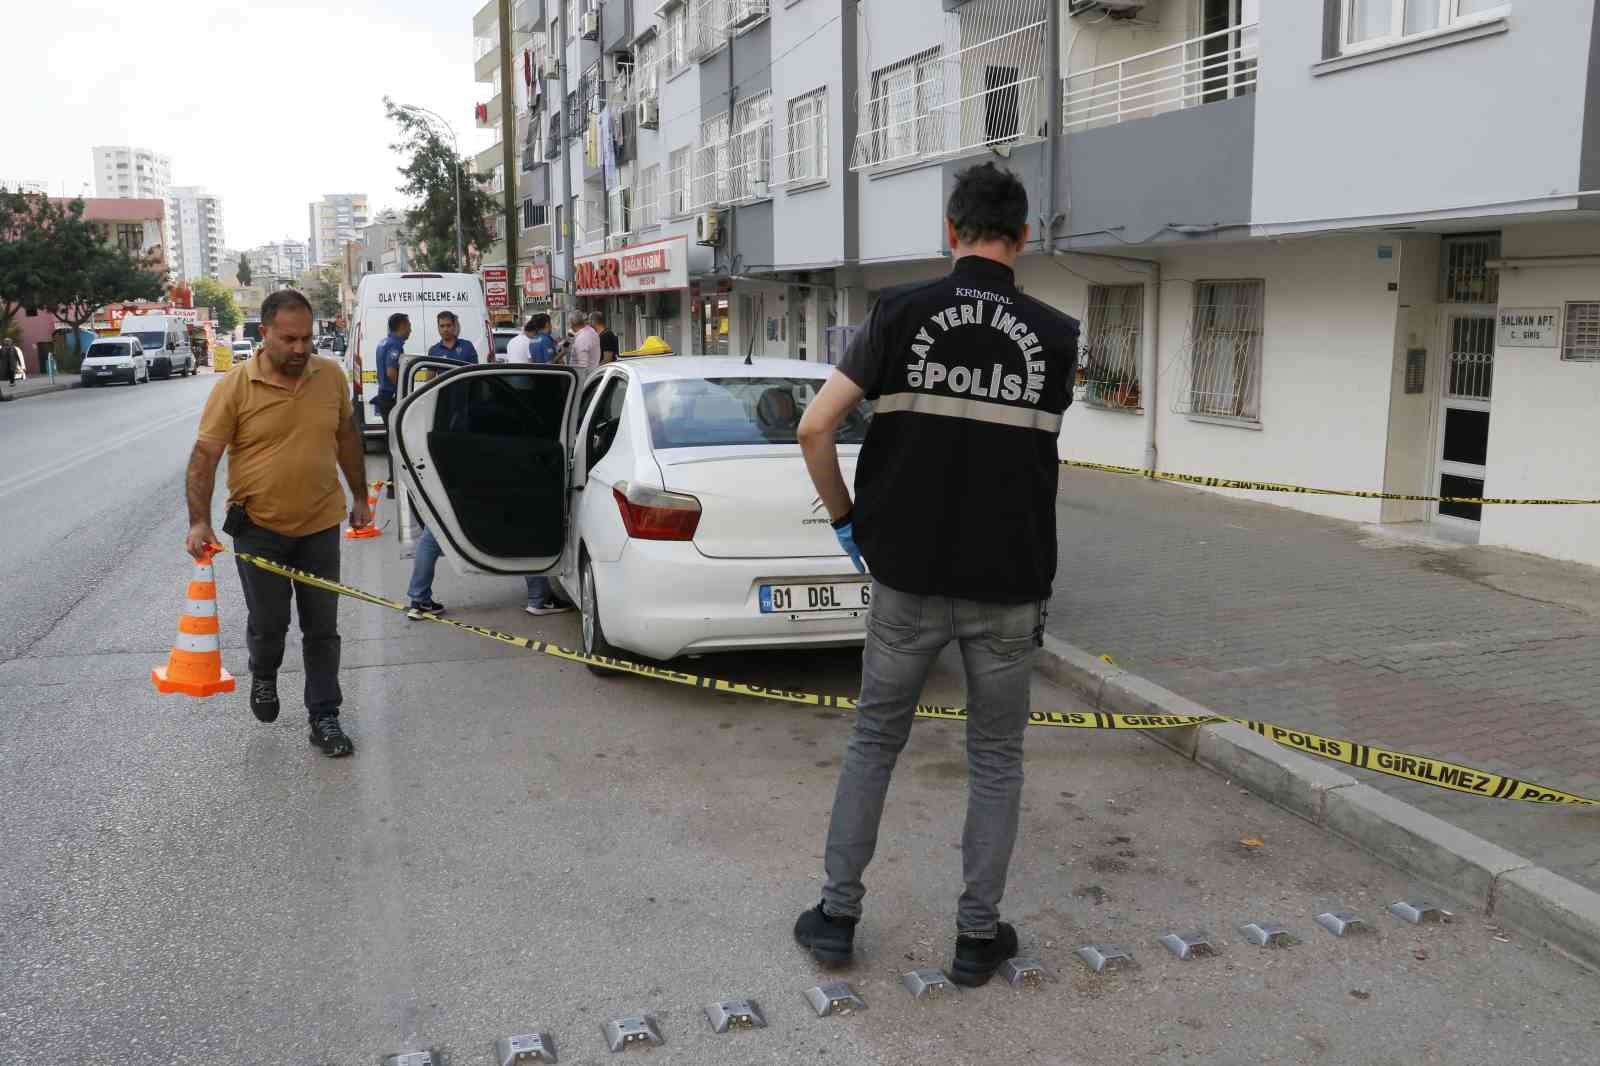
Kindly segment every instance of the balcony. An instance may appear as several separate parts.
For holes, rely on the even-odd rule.
[[[543,32],[546,20],[544,0],[517,0],[513,7],[512,16],[512,24],[514,32],[531,34]]]
[[[492,82],[495,73],[499,68],[499,24],[497,20],[474,37],[474,67],[475,81],[479,83]]]
[[[489,174],[493,172],[494,168],[502,163],[503,148],[499,142],[479,152],[473,159],[473,167],[476,172],[482,174]]]
[[[476,128],[498,130],[501,122],[501,111],[503,104],[503,94],[496,94],[479,111],[475,115]]]
[[[1071,133],[1125,122],[1255,94],[1259,56],[1259,22],[1239,25],[1064,76],[1062,90],[1063,128]]]
[[[689,61],[699,61],[707,58],[721,47],[727,38],[736,0],[688,0],[689,4],[686,50]]]

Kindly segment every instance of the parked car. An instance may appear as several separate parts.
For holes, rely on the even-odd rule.
[[[255,349],[255,344],[248,340],[235,340],[231,345],[233,360],[235,365],[251,357]]]
[[[510,341],[521,334],[520,330],[514,328],[500,327],[495,327],[492,332],[493,349],[495,361],[505,361]]]
[[[134,336],[139,339],[146,355],[152,376],[168,378],[174,375],[193,375],[196,371],[195,357],[192,351],[185,321],[177,316],[156,313],[143,315],[132,315],[124,317],[121,330],[122,336]]]
[[[123,336],[97,339],[86,351],[80,370],[81,382],[85,386],[124,382],[130,385],[148,382],[150,378],[149,364],[140,341],[136,336]]]
[[[800,416],[822,387],[830,367],[794,360],[697,357],[612,363],[586,376],[565,366],[500,363],[452,369],[431,358],[410,366],[410,375],[438,374],[423,384],[401,383],[401,400],[391,418],[390,444],[397,468],[454,568],[466,573],[547,574],[581,609],[583,649],[600,656],[622,651],[660,659],[723,649],[860,644],[871,586],[843,554],[810,482],[796,436]],[[841,464],[849,481],[871,416],[864,403],[839,431]]]

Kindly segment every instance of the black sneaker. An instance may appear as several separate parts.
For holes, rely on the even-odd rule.
[[[825,965],[840,965],[851,961],[853,949],[853,938],[858,919],[828,916],[820,902],[817,906],[804,912],[795,923],[794,938],[803,947],[809,949],[814,959]]]
[[[406,613],[409,620],[422,620],[426,614],[433,614],[437,615],[445,613],[445,606],[433,600],[411,602]]]
[[[264,723],[274,722],[279,716],[280,704],[276,683],[276,677],[271,675],[252,676],[249,701],[252,712],[257,719]]]
[[[311,721],[309,742],[321,748],[324,754],[330,757],[340,757],[352,755],[354,751],[353,742],[343,731],[337,716],[330,715]]]
[[[1018,948],[1018,939],[1014,926],[1000,921],[995,937],[988,939],[958,936],[954,960],[948,976],[956,985],[975,987],[985,984],[1005,961],[1016,956]]]

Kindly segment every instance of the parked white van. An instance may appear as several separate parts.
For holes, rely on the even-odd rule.
[[[425,356],[438,339],[437,315],[444,310],[454,311],[459,320],[461,338],[472,343],[481,362],[493,360],[485,295],[480,277],[472,273],[371,273],[362,278],[357,293],[352,336],[345,355],[345,364],[358,396],[357,408],[366,438],[384,439],[387,430],[374,405],[378,390],[376,350],[388,334],[388,319],[397,312],[409,316],[412,332],[403,349],[406,357]]]
[[[175,373],[180,376],[196,374],[196,361],[190,345],[186,321],[176,316],[155,313],[140,315],[130,315],[122,319],[121,335],[138,337],[152,377],[169,378]]]

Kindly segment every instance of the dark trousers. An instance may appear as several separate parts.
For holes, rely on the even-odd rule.
[[[339,677],[341,643],[337,623],[339,595],[266,572],[242,560],[236,561],[248,612],[247,643],[251,675],[276,676],[284,657],[292,598],[295,603],[302,639],[305,680],[304,698],[311,720],[338,715],[342,699]],[[339,580],[341,543],[338,526],[300,537],[285,536],[252,524],[240,510],[228,517],[235,551],[249,553],[335,581]]]

